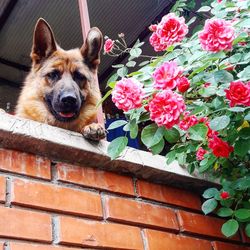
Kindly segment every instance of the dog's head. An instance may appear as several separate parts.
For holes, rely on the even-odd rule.
[[[96,71],[100,61],[100,52],[102,45],[102,34],[98,28],[92,28],[89,32],[85,41],[81,49],[74,49],[66,51],[59,47],[56,42],[51,28],[47,22],[43,19],[39,19],[35,27],[33,41],[33,46],[31,56],[33,63],[33,67],[32,67],[35,77],[39,79],[38,88],[42,88],[41,94],[49,110],[57,120],[64,122],[72,121],[78,117],[81,109],[87,100],[91,90],[91,84],[93,84]]]

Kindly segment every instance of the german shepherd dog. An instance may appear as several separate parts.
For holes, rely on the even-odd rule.
[[[16,115],[20,117],[31,119],[36,121],[82,133],[84,137],[93,140],[99,140],[105,138],[105,130],[100,124],[96,123],[97,117],[97,113],[96,106],[101,97],[99,89],[95,83],[98,66],[100,62],[100,53],[102,46],[103,39],[102,34],[98,28],[92,28],[88,34],[85,42],[80,49],[74,49],[66,51],[59,47],[55,40],[51,27],[44,19],[40,18],[37,22],[34,31],[32,53],[31,51],[32,67],[25,81],[24,86],[19,97],[16,109]]]

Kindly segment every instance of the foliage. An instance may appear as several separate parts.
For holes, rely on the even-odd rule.
[[[233,82],[239,82],[239,87],[250,91],[250,68],[249,64],[250,58],[250,41],[249,37],[250,23],[250,1],[228,1],[224,0],[214,2],[209,6],[202,6],[198,13],[204,12],[213,18],[222,18],[230,22],[235,31],[235,36],[232,42],[232,49],[213,52],[204,50],[200,43],[198,32],[167,47],[164,52],[156,56],[148,56],[142,55],[142,48],[143,42],[137,41],[131,49],[127,47],[123,34],[115,41],[114,46],[109,55],[116,56],[127,52],[129,56],[127,63],[112,66],[118,70],[109,80],[107,85],[111,90],[108,95],[114,90],[117,82],[124,77],[134,79],[144,85],[143,91],[144,95],[141,107],[124,112],[128,122],[116,122],[109,129],[120,126],[134,139],[138,134],[138,126],[143,122],[148,122],[147,126],[142,129],[141,140],[153,154],[161,153],[166,143],[172,145],[171,150],[166,156],[167,165],[177,159],[180,165],[186,166],[191,175],[195,169],[200,173],[206,172],[211,178],[219,180],[222,186],[220,190],[213,188],[206,190],[203,195],[206,200],[201,207],[205,214],[215,212],[218,216],[228,219],[222,226],[222,233],[229,238],[234,235],[240,227],[244,227],[246,234],[250,237],[250,103],[250,96],[248,91],[244,100],[234,103],[232,99],[236,92],[229,93]],[[177,65],[183,69],[179,78],[188,78],[190,85],[187,91],[176,90],[184,99],[187,113],[180,114],[179,118],[180,122],[170,128],[158,123],[152,118],[150,102],[160,93],[167,91],[155,88],[154,81],[154,72],[165,63],[170,61],[175,61]],[[125,137],[119,137],[110,144],[108,151],[114,160],[124,149],[127,144]],[[185,1],[178,1],[182,3],[175,7],[177,12],[182,13]],[[172,83],[178,87],[178,81]],[[196,156],[199,150],[200,156]],[[137,70],[133,71],[134,66]]]

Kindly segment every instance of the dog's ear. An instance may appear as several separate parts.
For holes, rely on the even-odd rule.
[[[101,32],[98,28],[94,27],[93,29],[92,27],[88,33],[88,34],[84,44],[81,49],[81,53],[82,53],[84,61],[88,66],[91,70],[96,70],[97,68],[100,63],[100,53],[102,46],[103,41],[103,37]]]
[[[36,63],[40,63],[42,60],[48,58],[55,50],[56,52],[56,42],[51,28],[47,22],[44,19],[40,18],[37,22],[34,31],[33,41],[33,45],[31,55],[32,60]]]

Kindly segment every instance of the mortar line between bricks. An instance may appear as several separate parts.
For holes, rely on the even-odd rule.
[[[1,238],[0,236],[0,240],[5,241],[4,244],[4,250],[11,250],[10,248],[10,244],[12,243],[29,244],[34,244],[40,246],[46,246],[51,247],[49,246],[62,247],[66,247],[70,249],[80,249],[78,250],[87,249],[97,249],[94,247],[81,247],[79,246],[61,245],[45,242],[35,241],[22,239],[6,238]],[[100,249],[104,250],[106,249],[102,248]],[[7,245],[7,249],[6,247]],[[106,250],[108,250],[107,248]]]
[[[132,177],[133,184],[135,196],[138,197],[139,197],[139,195],[137,191],[137,180],[139,180],[135,177]]]
[[[140,231],[142,239],[144,250],[149,250],[149,248],[148,241],[143,228],[141,228]]]
[[[3,250],[10,250],[10,247],[9,242],[4,242],[4,246]]]
[[[11,197],[12,193],[11,195],[12,191],[12,179],[11,177],[7,177],[6,180],[6,195],[5,206],[7,207],[11,207]]]
[[[52,244],[58,244],[60,236],[59,238],[59,236],[60,224],[59,219],[57,215],[52,215],[51,221],[52,223]]]
[[[57,168],[55,163],[51,162],[50,166],[51,178],[51,183],[53,183],[57,184],[58,182],[58,177]]]
[[[105,197],[102,192],[100,193],[101,199],[101,203],[103,216],[103,220],[106,222],[107,221],[106,206],[105,207],[106,204]]]
[[[224,239],[219,237],[206,235],[202,235],[197,233],[184,232],[180,232],[179,235],[184,236],[190,237],[198,239],[210,241],[210,242],[215,241],[219,241],[221,242],[234,244],[239,245],[239,244],[247,246],[248,245],[250,244],[245,244],[239,241],[231,239]]]

